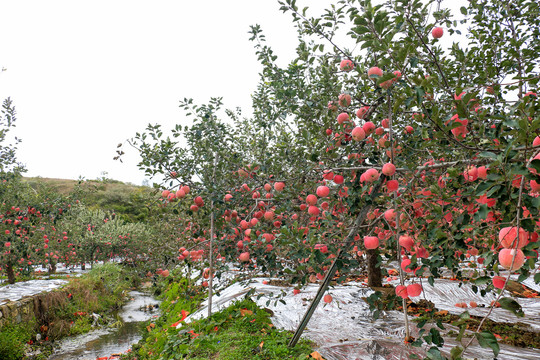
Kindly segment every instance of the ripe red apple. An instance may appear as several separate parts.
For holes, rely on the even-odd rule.
[[[316,191],[317,196],[323,198],[328,196],[330,191],[328,187],[326,186],[319,186]]]
[[[351,134],[352,138],[356,141],[361,141],[365,139],[366,135],[366,134],[363,128],[361,127],[356,127],[352,130]]]
[[[340,113],[337,118],[337,120],[338,124],[342,124],[347,121],[349,120],[349,115],[346,113]]]
[[[331,303],[333,299],[331,295],[330,294],[326,294],[328,295],[325,295],[323,299],[325,303]]]
[[[248,262],[250,259],[250,253],[248,252],[244,252],[240,254],[238,258],[240,260],[238,261],[244,262]]]
[[[363,118],[367,113],[369,110],[369,106],[364,106],[356,111],[356,115],[359,119],[363,119]]]
[[[199,206],[197,207],[202,207],[204,204],[204,202],[201,196],[197,196],[194,200],[195,205]]]
[[[408,273],[412,273],[416,271],[418,269],[413,270],[413,269],[407,267],[411,264],[411,260],[407,258],[402,260],[401,265],[402,270]]]
[[[340,63],[340,69],[347,72],[353,70],[354,66],[354,64],[351,60],[347,59],[343,59]]]
[[[344,181],[344,177],[341,175],[335,175],[333,179],[334,183],[338,184],[342,184]]]
[[[365,236],[364,239],[364,245],[366,249],[375,249],[379,247],[379,238],[375,236]]]
[[[308,211],[309,214],[313,216],[318,216],[320,213],[320,211],[318,207],[314,206],[309,206]]]
[[[525,257],[523,252],[519,249],[505,249],[500,250],[498,258],[500,265],[505,268],[513,271],[517,270],[521,268],[525,261]],[[512,267],[512,260],[515,253],[515,259]]]
[[[369,183],[371,183],[379,179],[379,174],[377,170],[372,168],[370,169],[369,169],[361,175],[365,176],[364,177],[364,180]]]
[[[283,191],[283,190],[285,186],[286,185],[282,182],[276,182],[274,185],[274,189],[279,192]]]
[[[420,295],[422,291],[422,287],[420,284],[416,283],[406,286],[408,287],[406,288],[408,296],[413,297],[419,296]]]
[[[387,176],[389,176],[389,177],[394,175],[396,171],[396,168],[394,164],[390,163],[387,163],[383,165],[382,169],[382,173]]]
[[[477,172],[478,178],[483,179],[487,179],[487,168],[484,166],[482,166],[477,168]]]
[[[387,188],[389,192],[392,192],[398,190],[399,184],[397,180],[389,180],[387,183]]]
[[[440,38],[443,36],[444,31],[442,27],[434,27],[432,30],[432,34],[433,38],[439,39]]]
[[[348,94],[340,94],[338,98],[339,104],[344,107],[349,106],[350,106],[351,102],[351,96]]]
[[[399,242],[400,246],[404,247],[409,252],[414,245],[414,239],[407,235],[401,235],[399,238]]]
[[[376,127],[375,126],[372,121],[367,121],[362,127],[367,137],[368,136],[371,134],[372,134]]]
[[[381,77],[383,74],[383,72],[380,68],[376,67],[371,67],[368,71],[368,77],[370,78],[374,78],[374,76],[376,76]]]
[[[499,232],[499,240],[501,244],[504,248],[515,248],[517,243],[517,248],[522,249],[526,244],[527,246],[529,234],[522,228],[519,229],[519,238],[516,242],[517,234],[517,227],[504,227]]]
[[[385,219],[390,222],[394,221],[396,217],[396,213],[394,209],[389,209],[385,211],[384,214]]]
[[[306,197],[306,203],[309,205],[316,205],[318,200],[316,196],[312,194],[311,194]]]
[[[403,298],[404,299],[408,298],[407,287],[403,285],[397,285],[395,289],[396,295]]]

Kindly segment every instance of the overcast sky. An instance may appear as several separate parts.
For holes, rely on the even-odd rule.
[[[173,1],[105,0],[82,1],[74,0],[20,0],[14,1],[0,0],[0,66],[7,70],[0,72],[0,100],[10,96],[14,102],[18,115],[16,135],[22,138],[18,153],[19,160],[27,165],[27,176],[96,179],[106,172],[110,178],[141,185],[145,177],[137,168],[138,157],[135,151],[128,151],[123,163],[114,160],[116,145],[144,129],[148,123],[159,123],[167,127],[187,123],[178,104],[183,97],[194,98],[197,103],[207,102],[211,96],[223,96],[227,108],[242,107],[246,115],[250,110],[250,95],[256,88],[260,68],[248,33],[250,25],[261,24],[268,41],[284,65],[294,58],[297,36],[289,13],[283,15],[276,0],[241,0]],[[330,0],[313,0],[305,2],[323,8]]]
[[[18,152],[18,159],[26,164],[29,176],[96,179],[105,170],[110,178],[141,184],[144,176],[136,167],[137,157],[134,151],[128,152],[123,164],[112,160],[117,144],[143,130],[148,123],[160,123],[167,127],[177,123],[187,124],[178,106],[180,98],[191,97],[200,103],[208,101],[211,96],[223,96],[226,106],[248,108],[251,102],[250,95],[256,86],[260,69],[248,33],[250,25],[261,24],[269,42],[283,58],[284,62],[293,58],[296,36],[289,14],[283,14],[275,0],[161,1],[74,1],[2,1],[0,5],[0,66],[8,70],[0,72],[0,98],[11,97],[15,104],[18,115],[16,134],[23,139]]]

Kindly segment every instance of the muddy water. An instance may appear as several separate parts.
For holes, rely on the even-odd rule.
[[[64,339],[58,342],[55,351],[48,360],[92,360],[109,357],[114,354],[118,354],[126,352],[132,345],[141,339],[140,330],[140,323],[158,315],[158,310],[146,311],[142,310],[154,307],[159,302],[148,294],[136,291],[130,292],[131,300],[119,311],[118,316],[122,322],[122,326],[115,328],[102,328],[74,337]]]

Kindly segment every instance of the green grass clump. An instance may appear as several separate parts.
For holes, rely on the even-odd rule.
[[[235,303],[223,311],[213,314],[210,318],[197,321],[183,327],[176,333],[171,333],[165,346],[163,354],[165,359],[177,359],[179,354],[196,360],[209,359],[233,360],[248,359],[297,359],[308,358],[312,350],[311,344],[304,340],[293,349],[286,347],[292,335],[288,332],[276,329],[271,323],[269,314],[258,306],[250,299],[245,299]]]
[[[204,359],[227,360],[258,359],[306,359],[313,350],[310,343],[303,340],[293,349],[289,349],[287,345],[292,335],[290,332],[276,329],[271,322],[269,313],[260,308],[250,299],[244,299],[233,304],[226,309],[215,313],[210,317],[187,324],[180,321],[183,317],[181,313],[193,313],[199,307],[207,289],[190,285],[186,279],[181,278],[176,281],[165,285],[161,297],[163,301],[161,305],[162,316],[154,321],[147,323],[143,329],[143,339],[133,347],[133,352],[122,359],[155,360],[165,360],[186,358],[200,360]],[[176,324],[185,324],[180,328],[176,330]]]
[[[32,337],[33,332],[32,332],[35,322],[28,323],[17,325],[10,324],[3,327],[0,331],[0,359],[5,360],[19,360],[24,358],[25,352],[25,345]]]
[[[93,322],[92,312],[101,315],[100,321],[104,321],[104,317],[122,306],[125,301],[125,294],[133,284],[132,276],[123,268],[116,264],[110,263],[96,266],[88,273],[79,278],[72,278],[68,284],[60,291],[45,295],[50,301],[49,311],[43,315],[42,322],[48,326],[47,336],[51,339],[57,339],[67,336],[75,335],[91,331]]]

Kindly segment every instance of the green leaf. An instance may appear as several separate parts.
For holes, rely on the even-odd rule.
[[[540,283],[540,273],[536,273],[534,276],[534,280],[536,284]]]
[[[480,277],[473,281],[477,285],[481,285],[486,284],[490,282],[491,282],[491,278],[487,276],[483,276],[485,277]]]
[[[486,151],[479,153],[480,158],[481,157],[488,158],[490,159],[497,160],[497,155],[495,153],[487,151]]]
[[[418,105],[422,103],[422,100],[425,94],[425,90],[420,86],[416,86],[415,88],[415,92]]]
[[[540,171],[540,159],[535,159],[531,162],[530,166],[535,169],[535,170]]]
[[[463,351],[463,348],[459,347],[461,346],[457,346],[452,348],[450,353],[453,360],[454,359],[459,359]]]
[[[464,15],[467,15],[468,14],[467,9],[467,8],[463,6],[460,8],[460,12]]]
[[[486,204],[483,204],[479,207],[479,211],[474,215],[475,220],[482,220],[486,219],[488,214],[488,208]],[[476,214],[477,216],[478,214],[478,219],[477,218]]]
[[[441,354],[439,349],[436,347],[431,347],[426,354],[427,358],[429,359],[438,360],[442,360],[444,359]]]
[[[519,317],[523,317],[524,315],[521,305],[516,301],[513,299],[508,297],[504,297],[499,300],[499,302],[502,308],[511,311]]]
[[[480,333],[476,333],[475,335],[480,345],[485,348],[491,348],[493,351],[495,357],[497,356],[500,350],[499,344],[498,344],[497,340],[493,334],[488,332],[482,332]]]

